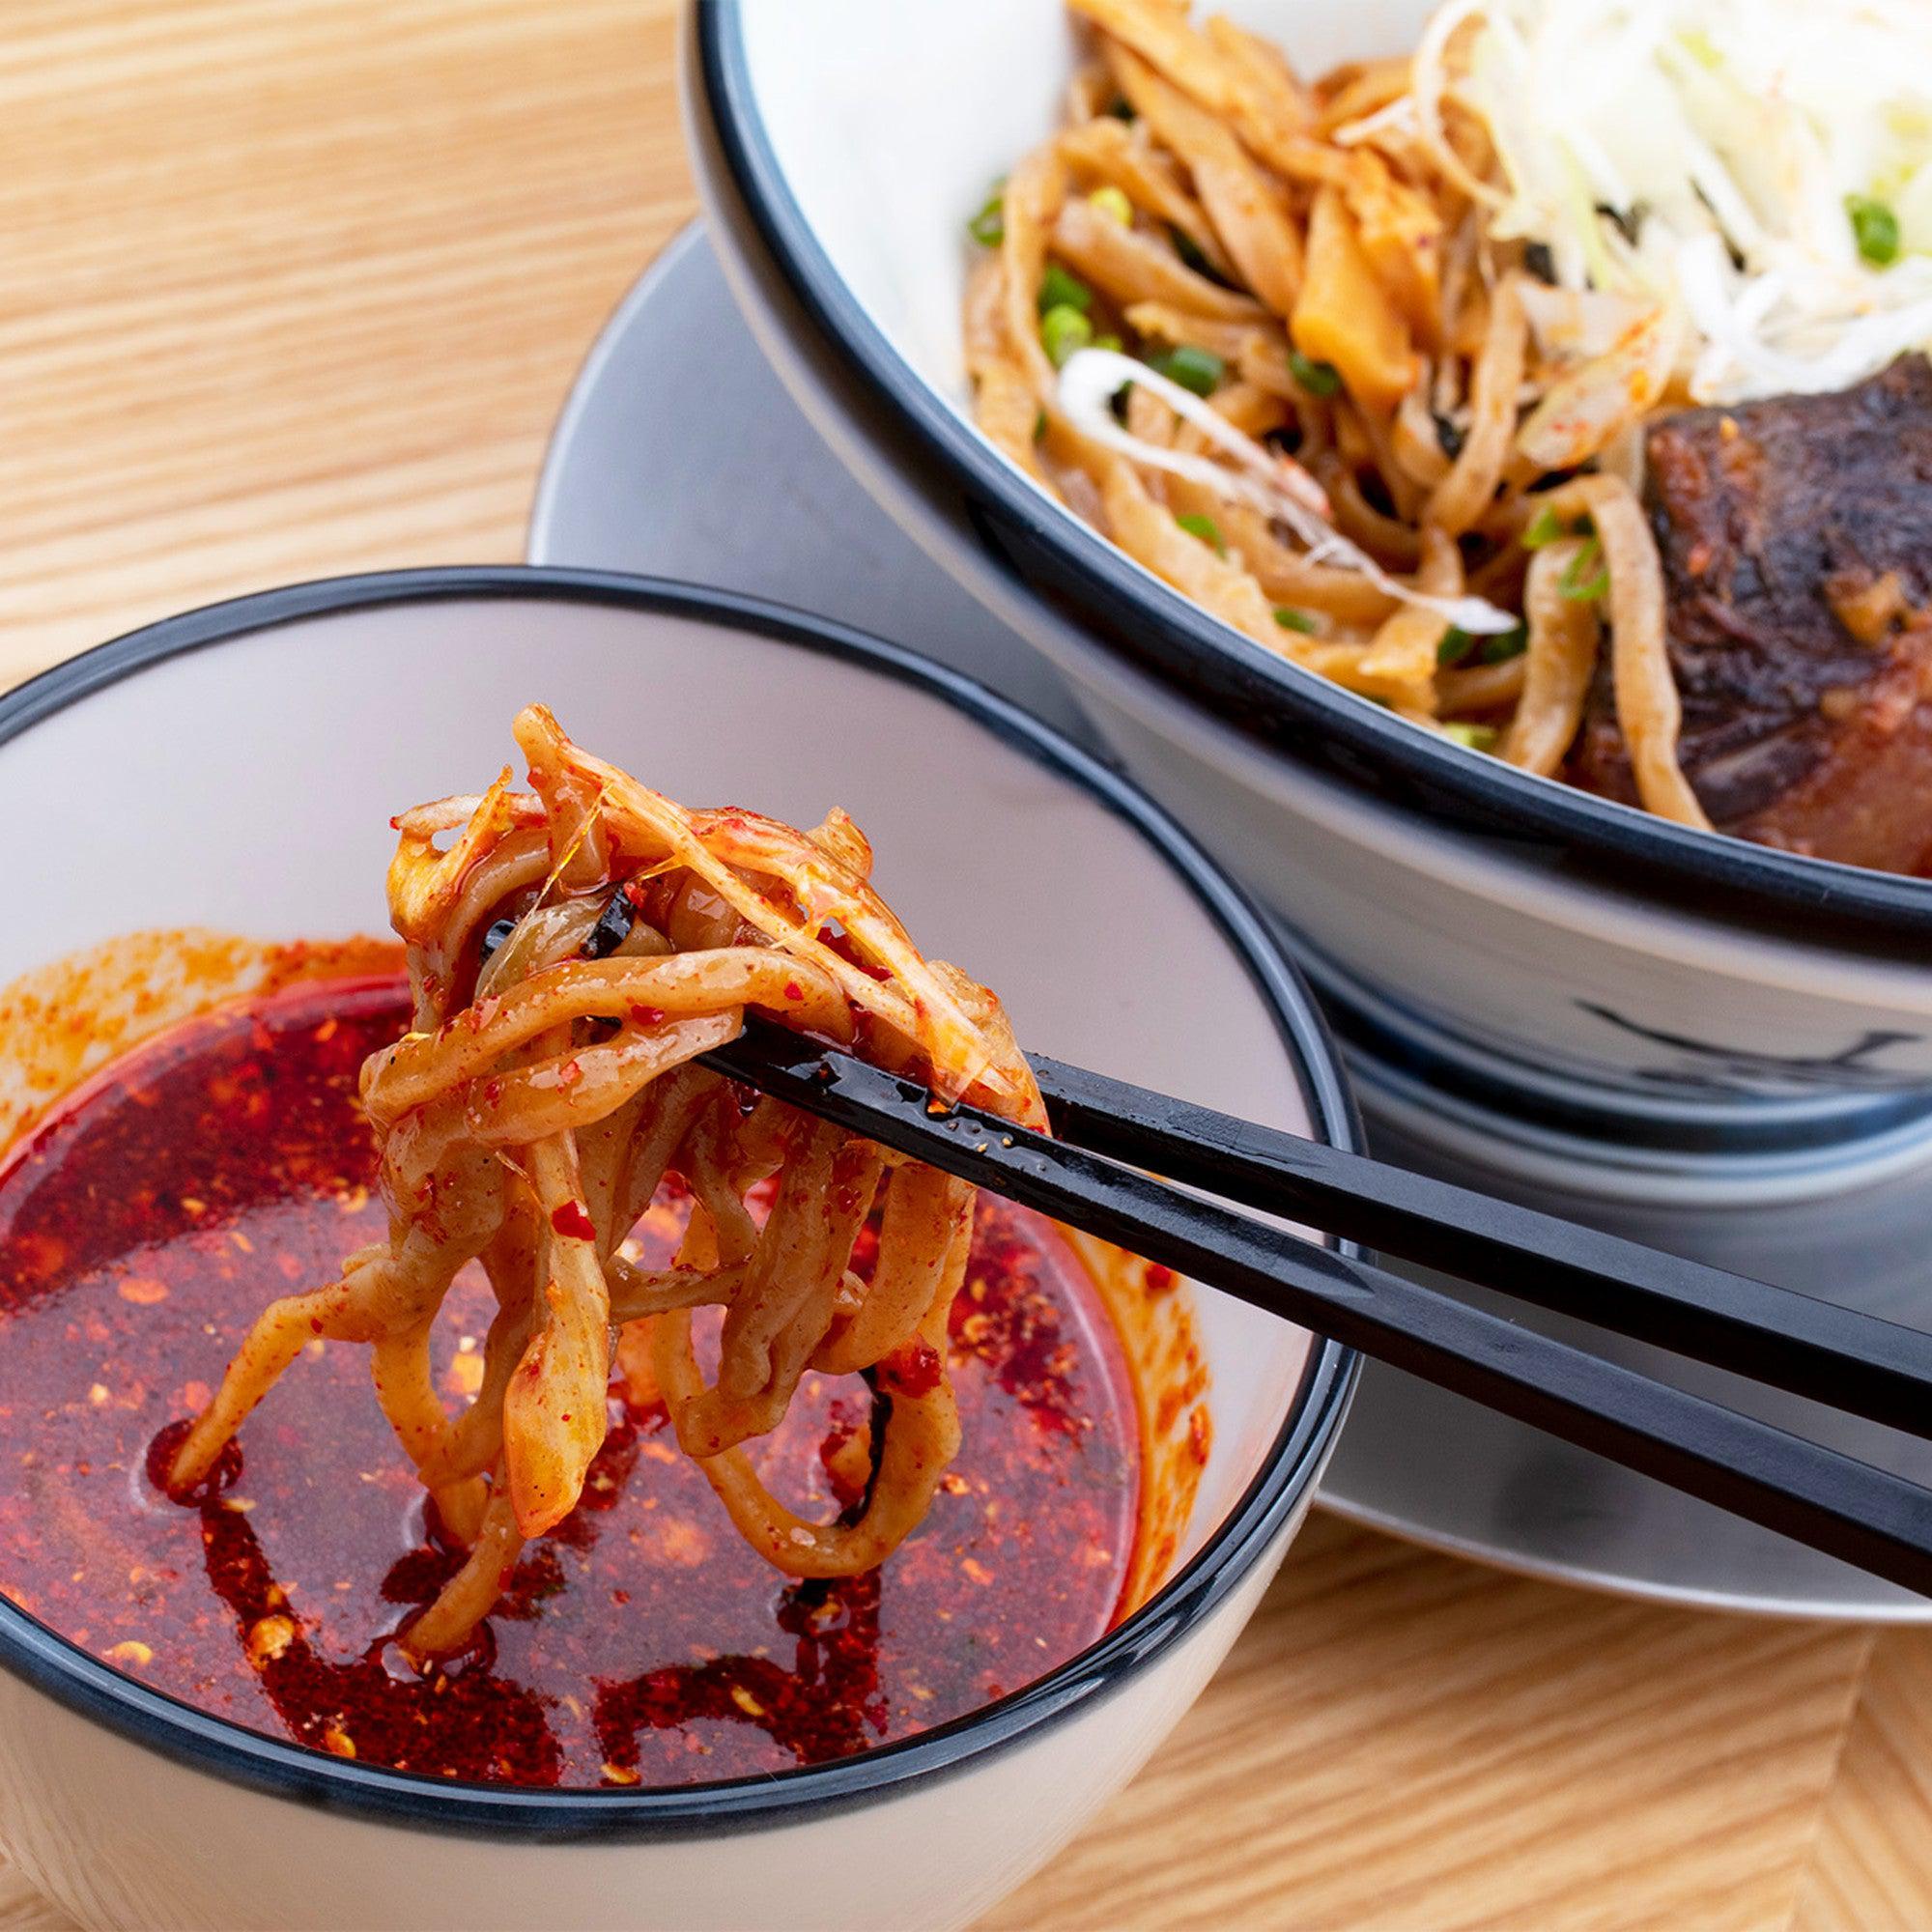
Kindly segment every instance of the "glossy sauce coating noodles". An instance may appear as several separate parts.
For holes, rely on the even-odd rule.
[[[664,1396],[682,1445],[753,1548],[786,1575],[828,1579],[874,1569],[921,1520],[960,1440],[945,1357],[947,1323],[966,1267],[973,1210],[970,1187],[734,1087],[691,1062],[735,1035],[748,1009],[840,1043],[1016,1121],[1043,1122],[1037,1089],[992,995],[952,967],[925,960],[869,885],[870,847],[840,812],[808,835],[745,810],[688,811],[570,743],[545,709],[530,706],[515,724],[533,790],[512,791],[507,771],[485,795],[443,800],[404,814],[388,886],[392,921],[407,949],[414,1007],[412,1031],[364,1065],[360,1096],[381,1140],[387,1237],[350,1254],[340,1280],[270,1303],[165,1471],[170,1490],[192,1497],[250,1411],[313,1339],[368,1345],[383,1410],[468,1559],[404,1638],[418,1658],[461,1648],[497,1599],[526,1540],[552,1530],[575,1509],[604,1438],[613,1329],[628,1329],[629,1358]],[[780,1427],[806,1373],[870,1377],[875,1401],[846,1462],[857,1498],[831,1521],[794,1512],[763,1481],[746,1445]],[[460,1270],[480,1262],[496,1296],[477,1401],[453,1418],[433,1384],[428,1345],[439,1311]],[[670,1266],[642,1267],[622,1251],[634,1225],[670,1174],[692,1192],[691,1223]],[[694,1348],[694,1311],[724,1310],[717,1373],[708,1378]],[[876,1208],[880,1245],[868,1279],[853,1268],[854,1246]],[[748,1197],[768,1181],[774,1190],[761,1219]]]
[[[812,1582],[785,1578],[739,1538],[677,1439],[664,1403],[620,1373],[600,1402],[608,1426],[576,1512],[520,1556],[495,1611],[461,1654],[418,1671],[393,1640],[464,1565],[368,1394],[366,1350],[315,1339],[223,1455],[197,1507],[183,1510],[154,1481],[255,1313],[278,1293],[330,1275],[343,1250],[383,1235],[377,1147],[356,1103],[357,1067],[408,1024],[408,991],[393,979],[310,981],[232,1004],[155,1037],[65,1101],[0,1169],[0,1591],[100,1658],[207,1712],[319,1748],[427,1774],[537,1785],[662,1784],[771,1773],[857,1751],[953,1719],[1056,1666],[1100,1634],[1121,1608],[1136,1534],[1137,1452],[1133,1388],[1093,1284],[1052,1229],[1022,1210],[983,1198],[945,1346],[964,1439],[922,1524],[882,1571]],[[799,1510],[830,1515],[856,1501],[848,1454],[871,1408],[863,1383],[808,1370],[783,1421],[755,1450],[761,1477]],[[430,1379],[454,1410],[479,1392],[495,1296],[479,1266],[463,1269],[431,1326]],[[668,1265],[687,1224],[689,1197],[668,1181],[635,1235],[637,1265]],[[880,1228],[871,1219],[855,1244],[855,1268],[873,1272]],[[710,1364],[718,1314],[705,1311],[699,1356]]]

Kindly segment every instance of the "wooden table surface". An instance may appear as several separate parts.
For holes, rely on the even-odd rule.
[[[517,558],[544,440],[591,336],[640,268],[693,211],[673,99],[669,0],[0,0],[0,686],[112,634],[185,607],[290,580],[374,566]],[[1318,1519],[1218,1681],[1136,1784],[990,1922],[1002,1927],[1932,1927],[1932,1635],[1730,1620],[1635,1605],[1503,1577]],[[0,1928],[50,1932],[65,1921],[0,1874]]]

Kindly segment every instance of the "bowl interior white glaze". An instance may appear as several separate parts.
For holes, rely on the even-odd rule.
[[[130,929],[199,924],[270,939],[383,932],[391,812],[444,792],[479,789],[517,754],[507,727],[518,707],[540,697],[590,747],[692,804],[743,804],[808,825],[840,803],[875,841],[879,886],[927,952],[955,960],[1000,991],[1029,1046],[1239,1113],[1305,1130],[1309,1116],[1270,1006],[1203,902],[1139,832],[1090,793],[930,692],[852,662],[691,617],[579,602],[496,599],[412,603],[310,618],[165,660],[83,697],[0,747],[0,819],[48,832],[17,842],[10,861],[14,903],[33,913],[0,925],[0,980]],[[1218,1296],[1201,1296],[1198,1321],[1212,1378],[1213,1449],[1181,1555],[1197,1550],[1262,1468],[1293,1402],[1311,1347],[1306,1335]]]
[[[970,9],[906,5],[900,0],[740,0],[744,51],[763,126],[790,190],[835,268],[897,352],[967,419],[968,399],[958,317],[970,254],[964,225],[984,200],[990,184],[1056,128],[1078,39],[1061,0],[984,0]],[[1411,44],[1431,11],[1430,0],[1229,0],[1212,8],[1280,45],[1302,73],[1314,75],[1344,60],[1399,53]]]

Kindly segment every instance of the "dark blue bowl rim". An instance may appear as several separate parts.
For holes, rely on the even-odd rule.
[[[968,503],[1050,559],[1054,581],[1096,622],[1096,640],[1115,650],[1106,631],[1126,620],[1136,640],[1135,664],[1251,736],[1274,742],[1276,727],[1314,724],[1339,754],[1323,768],[1376,796],[1406,800],[1421,784],[1494,836],[1549,853],[1567,875],[1608,882],[1663,905],[1720,914],[1771,935],[1920,962],[1932,931],[1932,883],[1784,852],[1666,822],[1632,807],[1532,776],[1417,729],[1251,643],[1146,572],[1013,470],[909,365],[840,275],[793,193],[758,108],[744,40],[745,0],[694,0],[691,10],[700,106],[753,230],[817,339]]]
[[[111,1669],[9,1601],[0,1597],[0,1667],[114,1732],[184,1764],[269,1795],[394,1825],[513,1840],[674,1839],[773,1827],[894,1799],[916,1785],[969,1771],[1112,1692],[1201,1624],[1236,1587],[1314,1484],[1344,1414],[1360,1364],[1353,1350],[1318,1337],[1290,1411],[1263,1467],[1206,1548],[1144,1607],[1066,1664],[1003,1700],[919,1736],[835,1763],[705,1785],[637,1791],[507,1789],[417,1776],[329,1756],[223,1721]],[[181,655],[322,616],[396,605],[486,599],[584,603],[717,624],[859,665],[929,693],[1123,818],[1190,889],[1241,961],[1270,1012],[1317,1131],[1338,1147],[1359,1147],[1360,1126],[1326,1027],[1303,982],[1252,905],[1177,824],[1123,777],[1025,711],[955,670],[873,636],[760,599],[663,579],[527,566],[455,566],[340,577],[270,590],[175,616],[96,647],[0,696],[0,747],[89,696]]]

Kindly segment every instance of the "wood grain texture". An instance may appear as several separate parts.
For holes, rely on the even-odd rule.
[[[0,288],[0,684],[165,611],[299,577],[404,563],[516,557],[546,435],[593,333],[645,260],[692,211],[671,86],[672,0],[0,0],[0,210],[7,271]],[[1617,1604],[1491,1574],[1318,1520],[1210,1692],[1130,1792],[989,1923],[1004,1930],[1263,1926],[1411,1932],[1476,1926],[1561,1932],[1654,1926],[1832,1931],[1932,1926],[1932,1638],[1720,1620]],[[59,1932],[65,1921],[0,1872],[0,1932]]]
[[[1932,1917],[1932,1631],[1888,1634],[1878,1642],[1845,1743],[1837,1776],[1823,1809],[1814,1852],[1797,1920],[1798,1932],[1922,1932]]]
[[[1691,1616],[1504,1577],[1319,1518],[1303,1535],[1254,1624],[1177,1737],[1094,1831],[992,1918],[1006,1932],[1032,1926],[1409,1928],[1765,1928],[1789,1924],[1818,1807],[1830,1785],[1868,1640],[1861,1632]]]
[[[596,327],[647,257],[692,212],[672,90],[670,0],[171,0],[166,7],[73,0],[0,4],[0,218],[10,268],[0,294],[0,522],[10,555],[0,585],[0,682],[169,610],[295,578],[393,564],[518,556],[535,469],[557,406]]]

